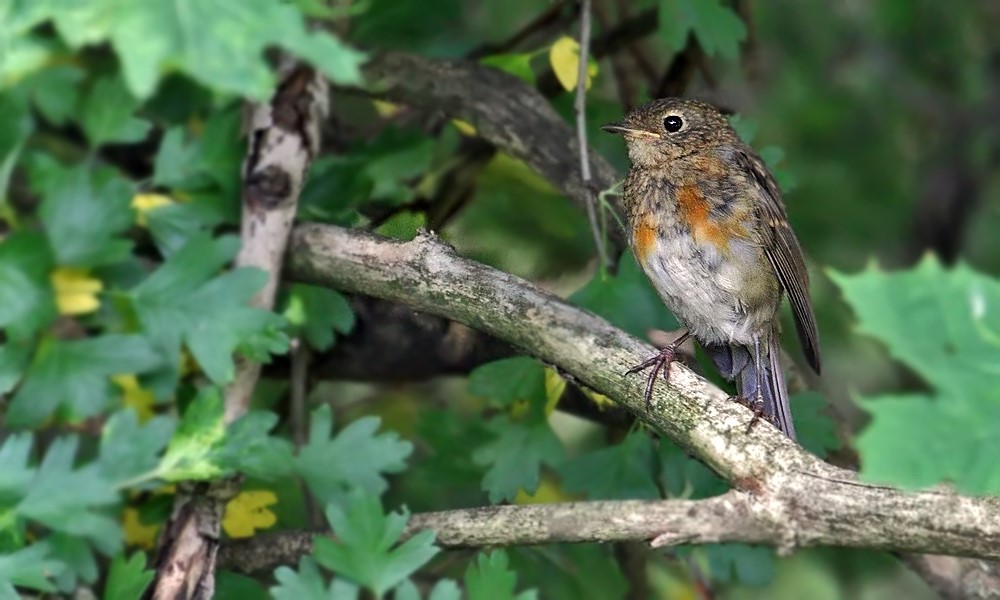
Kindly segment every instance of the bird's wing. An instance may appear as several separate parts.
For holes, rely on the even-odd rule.
[[[820,352],[818,332],[809,294],[809,278],[802,251],[798,241],[790,227],[777,184],[759,157],[748,151],[738,151],[736,155],[737,162],[748,174],[750,183],[759,187],[761,201],[758,206],[758,217],[764,236],[764,251],[782,286],[788,295],[792,309],[797,332],[807,361],[818,375],[820,371]]]

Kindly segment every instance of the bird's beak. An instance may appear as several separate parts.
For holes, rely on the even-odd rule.
[[[618,123],[613,123],[602,126],[602,130],[614,134],[622,135],[626,137],[637,137],[660,138],[658,134],[639,129],[636,129],[624,126]]]

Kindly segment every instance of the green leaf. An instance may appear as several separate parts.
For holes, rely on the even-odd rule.
[[[164,71],[176,69],[217,90],[264,99],[273,88],[273,77],[263,55],[264,48],[271,46],[282,47],[316,65],[326,75],[338,83],[355,84],[361,81],[359,65],[364,55],[347,47],[326,32],[308,30],[302,15],[294,6],[275,0],[247,0],[234,5],[226,0],[175,0],[168,2],[130,2],[122,4],[114,0],[94,0],[81,4],[71,0],[51,0],[51,13],[59,33],[73,47],[109,41],[118,54],[128,87],[136,97],[145,98],[151,95]]]
[[[5,510],[19,501],[27,493],[36,471],[28,466],[31,455],[33,440],[32,434],[25,432],[11,434],[0,447],[0,506]]]
[[[468,389],[471,394],[482,397],[501,407],[511,406],[515,401],[522,400],[544,403],[546,394],[544,369],[540,362],[530,357],[513,357],[495,361],[481,365],[470,373]]]
[[[693,33],[707,55],[713,56],[717,53],[726,58],[735,59],[739,54],[739,43],[745,39],[747,32],[745,26],[737,14],[718,0],[659,0],[659,21],[661,29],[668,43],[677,51],[684,49],[689,31]]]
[[[122,544],[122,535],[118,523],[109,517],[93,511],[94,508],[113,505],[119,501],[119,496],[111,483],[103,477],[100,468],[93,462],[74,470],[74,462],[78,443],[75,435],[54,439],[38,469],[27,494],[18,504],[15,510],[24,517],[44,525],[52,530],[86,538],[106,553],[116,553]]]
[[[304,556],[300,559],[297,571],[284,565],[275,570],[274,575],[278,585],[270,588],[269,592],[274,600],[332,600],[336,597],[329,593],[326,583],[314,560],[308,556]]]
[[[114,374],[147,372],[161,364],[160,357],[144,337],[137,335],[104,335],[85,339],[68,341],[46,339],[41,343],[23,382],[11,402],[6,415],[6,421],[9,426],[31,426],[39,424],[61,405],[70,419],[80,419],[95,415],[106,409],[118,393],[111,384],[109,377]]]
[[[481,64],[499,69],[512,74],[533,86],[535,84],[536,78],[531,62],[535,55],[534,53],[509,53],[505,54],[487,56],[480,60]]]
[[[707,557],[712,580],[722,583],[737,582],[756,587],[765,586],[773,580],[775,575],[775,551],[771,548],[732,543],[728,544],[710,544],[702,547]]]
[[[32,75],[24,84],[28,88],[33,104],[46,119],[56,125],[63,125],[76,113],[79,96],[79,83],[85,78],[85,71],[76,65],[68,64],[57,64],[47,68],[43,69]]]
[[[586,493],[589,498],[595,500],[634,499],[654,499],[660,497],[654,476],[654,450],[648,433],[640,430],[631,433],[618,444],[585,454],[566,463],[559,470],[565,489],[570,492]]]
[[[327,505],[326,514],[336,540],[319,536],[314,543],[314,556],[319,563],[339,574],[373,591],[379,597],[426,563],[439,551],[433,544],[435,535],[430,531],[419,532],[400,545],[396,545],[409,517],[408,512],[384,514],[377,495],[356,492],[349,495],[345,510],[334,504]]]
[[[489,467],[482,480],[482,489],[487,492],[491,503],[513,500],[521,489],[531,495],[537,490],[540,478],[539,471],[543,463],[557,468],[564,459],[565,450],[546,420],[538,419],[528,423],[511,422],[505,415],[493,419],[488,426],[497,438],[479,448],[473,454],[474,461],[481,466]]]
[[[152,126],[148,121],[133,116],[140,103],[130,94],[122,78],[117,74],[104,77],[95,81],[82,103],[81,125],[92,147],[96,147],[109,143],[136,143],[144,140]]]
[[[480,553],[475,563],[469,566],[465,575],[465,585],[469,600],[534,600],[538,594],[533,590],[527,590],[515,595],[517,580],[517,574],[509,568],[509,562],[506,553],[502,550],[496,550],[488,554]]]
[[[630,253],[625,253],[620,260],[617,275],[613,276],[600,269],[587,284],[569,297],[570,301],[603,317],[616,326],[638,337],[645,338],[650,329],[672,330],[679,327],[677,320],[666,308],[663,302],[637,264]]]
[[[443,579],[438,581],[432,589],[427,600],[461,600],[461,591],[455,581],[448,579]]]
[[[0,554],[0,584],[9,583],[44,592],[53,592],[57,591],[48,578],[58,576],[64,568],[61,563],[50,558],[48,545],[43,543],[37,543],[8,554]]]
[[[83,538],[58,533],[54,533],[47,538],[45,542],[49,545],[51,558],[61,563],[65,568],[56,581],[58,587],[63,590],[76,589],[80,582],[91,584],[97,580],[99,574],[97,562],[89,545]]]
[[[130,207],[132,190],[128,182],[116,176],[107,178],[100,182],[95,181],[90,170],[83,165],[63,172],[46,190],[38,213],[43,223],[57,263],[61,266],[94,267],[122,261],[129,255],[132,243],[118,236],[132,224],[133,214]]]
[[[937,260],[929,257],[909,271],[884,272],[873,266],[856,275],[830,273],[859,318],[859,329],[884,343],[891,354],[926,380],[934,390],[927,394],[887,395],[860,399],[859,404],[873,415],[871,423],[858,438],[857,445],[862,461],[863,478],[910,487],[926,486],[945,481],[953,482],[960,491],[973,494],[1000,492],[1000,466],[991,458],[1000,448],[996,432],[1000,427],[1000,392],[993,383],[1000,374],[1000,282],[961,265],[945,270]]]
[[[180,127],[171,128],[165,133],[154,163],[153,182],[158,185],[184,190],[204,188],[213,183],[224,191],[235,191],[239,183],[239,171],[245,150],[240,140],[241,111],[235,109],[228,109],[211,114],[204,126],[201,136],[189,141],[187,129]]]
[[[0,327],[13,339],[22,341],[53,320],[56,315],[53,291],[48,276],[52,266],[49,250],[43,237],[38,234],[18,231],[11,235],[0,244]]]
[[[206,375],[216,384],[227,384],[235,374],[232,355],[239,345],[280,326],[284,320],[271,312],[249,307],[245,304],[264,284],[266,276],[260,269],[241,268],[210,279],[235,253],[239,243],[235,238],[225,237],[213,240],[206,235],[197,235],[180,250],[170,256],[162,266],[129,294],[145,333],[174,361],[175,370],[179,365],[181,344],[186,345]]]
[[[102,600],[131,600],[140,597],[155,575],[154,571],[146,569],[146,558],[142,552],[136,552],[127,560],[123,554],[116,555],[111,564]]]
[[[282,312],[292,326],[303,335],[312,347],[318,350],[327,350],[332,346],[335,338],[335,332],[346,335],[353,329],[355,322],[355,314],[348,300],[339,292],[326,288],[304,284],[292,284],[289,289],[286,308]]]
[[[406,211],[402,211],[393,215],[376,229],[376,233],[388,237],[405,241],[413,240],[420,229],[426,226],[426,216],[424,212]]]
[[[217,388],[203,388],[185,411],[177,430],[172,438],[162,459],[158,470],[159,476],[168,481],[177,481],[187,479],[203,480],[223,475],[225,470],[212,459],[225,438],[224,411],[223,399]]]
[[[314,495],[323,503],[342,502],[348,489],[359,488],[373,494],[380,494],[388,488],[383,473],[400,473],[405,467],[405,460],[413,450],[412,444],[399,438],[395,432],[376,433],[381,421],[375,417],[365,417],[351,423],[334,437],[330,437],[333,425],[330,407],[325,404],[313,412],[308,443],[301,450],[296,460],[296,470],[303,478]]]
[[[814,392],[807,392],[793,395],[790,401],[793,408],[793,416],[799,441],[807,450],[821,457],[825,456],[829,452],[838,449],[841,445],[837,433],[836,425],[830,417],[820,412],[827,407],[827,400],[821,395]]]
[[[29,348],[25,345],[14,343],[8,343],[0,347],[0,394],[7,394],[19,382],[30,360]]]
[[[291,474],[295,464],[291,444],[288,440],[268,435],[278,421],[278,416],[272,412],[258,411],[250,411],[228,426],[224,439],[213,460],[226,469],[239,472],[266,481],[274,481]]]
[[[98,462],[106,479],[120,484],[155,472],[160,462],[160,454],[168,444],[174,429],[174,420],[160,416],[154,417],[144,424],[140,424],[137,416],[134,410],[127,408],[118,411],[109,418],[103,427]]]

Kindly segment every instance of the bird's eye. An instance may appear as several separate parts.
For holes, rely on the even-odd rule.
[[[664,118],[663,125],[665,130],[670,133],[674,133],[679,131],[683,126],[683,121],[680,116],[675,115],[671,115]]]

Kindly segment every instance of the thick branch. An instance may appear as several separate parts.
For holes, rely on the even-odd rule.
[[[657,385],[650,411],[642,403],[642,378],[622,378],[623,370],[655,351],[595,315],[574,307],[520,279],[460,257],[433,236],[423,235],[411,242],[392,241],[369,234],[321,225],[306,225],[295,230],[288,265],[291,278],[408,303],[416,309],[450,318],[490,333],[573,375],[577,380],[627,407],[646,423],[660,430],[731,482],[739,490],[722,498],[745,498],[746,511],[724,539],[769,543],[784,551],[803,546],[832,545],[991,558],[1000,557],[1000,499],[963,497],[944,491],[911,492],[860,483],[855,473],[826,464],[763,423],[746,435],[751,412],[731,402],[723,392],[679,365],[673,370],[670,385]]]

